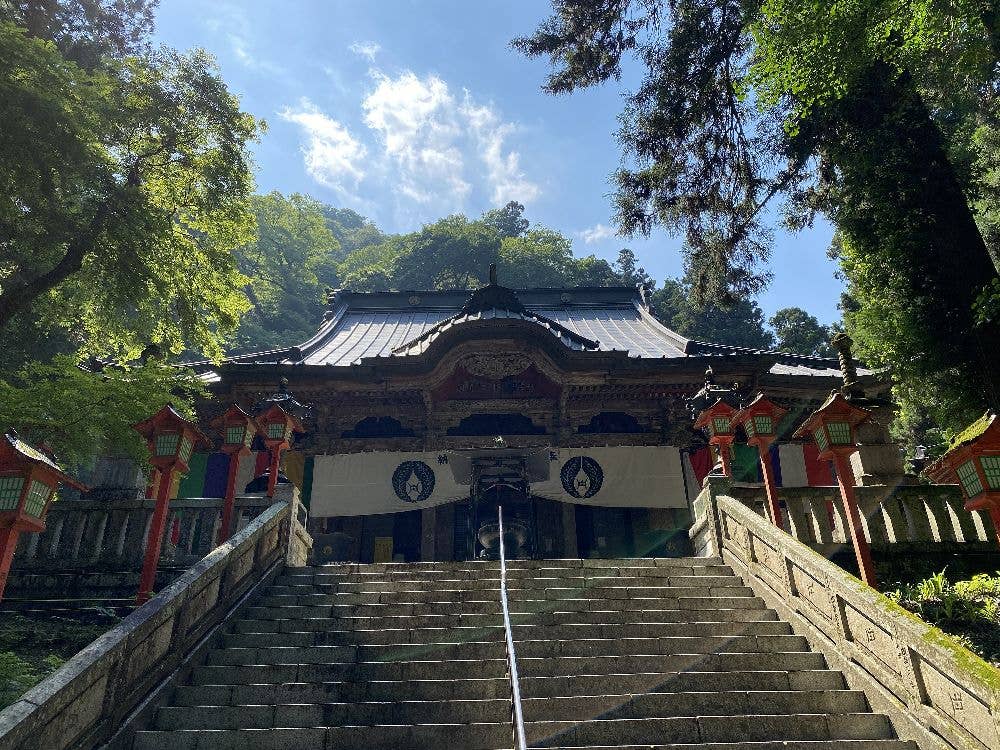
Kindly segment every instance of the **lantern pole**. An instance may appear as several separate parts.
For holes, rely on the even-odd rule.
[[[709,444],[715,447],[725,476],[732,478],[731,457],[731,447],[734,441],[732,420],[737,410],[727,402],[735,399],[738,386],[734,383],[731,387],[727,388],[716,385],[713,371],[711,367],[706,370],[704,385],[696,394],[687,400],[688,406],[694,419],[694,428],[703,430],[709,438]]]
[[[783,522],[775,477],[770,458],[770,447],[776,439],[778,424],[789,411],[768,399],[760,392],[749,405],[734,415],[732,421],[735,426],[743,426],[747,434],[747,445],[757,447],[765,488],[768,510],[772,524],[779,529],[783,529]]]
[[[225,542],[229,539],[235,502],[236,481],[238,472],[241,453],[231,453],[229,457],[230,461],[228,471],[226,492],[223,505],[220,525],[219,540],[220,544]]]
[[[772,522],[778,529],[783,529],[783,522],[775,477],[770,458],[770,447],[773,442],[773,438],[760,437],[756,440],[765,488],[768,507]]]
[[[152,594],[159,560],[175,474],[188,471],[191,453],[196,447],[211,443],[192,421],[186,419],[168,404],[163,407],[155,414],[132,427],[145,438],[150,454],[150,461],[154,469],[151,473],[147,497],[152,493],[152,484],[156,482],[156,496],[153,513],[150,520],[136,601],[140,606],[148,601]]]
[[[301,404],[292,396],[288,389],[288,378],[281,377],[278,392],[258,404],[256,419],[266,445],[270,452],[270,464],[267,488],[267,496],[273,498],[276,487],[282,451],[291,447],[292,433],[305,433],[301,416],[307,415],[312,407]],[[277,431],[271,430],[277,427]]]
[[[855,490],[855,477],[849,458],[858,448],[855,431],[858,426],[870,419],[871,413],[850,402],[842,393],[835,390],[818,409],[809,415],[793,436],[800,438],[811,437],[817,444],[820,459],[833,460],[836,469],[839,489],[861,579],[866,584],[874,588],[878,586],[871,551],[864,529]]]
[[[281,453],[285,444],[279,444],[273,446],[271,450],[271,461],[270,465],[266,497],[273,498],[275,491],[280,463]]]
[[[13,526],[5,526],[0,531],[0,600],[2,600],[9,575],[10,569],[18,541],[20,530]]]
[[[225,543],[230,537],[234,526],[233,522],[237,477],[241,458],[250,453],[249,447],[257,431],[257,427],[252,417],[240,407],[235,404],[212,422],[213,426],[219,429],[222,435],[221,450],[229,456],[229,464],[226,491],[222,511],[219,534],[219,543]]]
[[[727,477],[732,478],[731,457],[731,451],[732,439],[725,440],[722,438],[716,438],[716,447],[722,464],[723,474]]]
[[[834,463],[836,468],[839,487],[851,538],[862,581],[873,588],[877,587],[877,582],[871,550],[863,527],[855,490],[855,479],[848,455],[836,450],[834,454]]]
[[[136,603],[141,605],[148,601],[155,585],[155,578],[163,541],[174,471],[170,470],[158,471],[159,484],[153,513],[150,523]]]
[[[23,442],[12,429],[0,437],[0,495],[3,499],[5,510],[0,511],[0,599],[2,599],[21,531],[39,533],[45,530],[45,517],[59,485],[65,484],[84,492],[87,487],[63,473],[56,463],[54,458],[46,449],[39,450]]]

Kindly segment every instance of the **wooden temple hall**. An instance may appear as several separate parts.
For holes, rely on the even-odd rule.
[[[641,291],[629,288],[508,289],[493,281],[477,291],[333,292],[322,326],[313,338],[299,345],[195,365],[214,393],[199,415],[206,423],[235,402],[249,411],[279,386],[310,409],[292,450],[286,452],[281,480],[296,483],[309,512],[317,561],[446,561],[495,554],[497,509],[503,507],[509,555],[534,558],[669,556],[687,554],[692,501],[715,460],[701,432],[693,428],[689,399],[704,387],[708,368],[715,383],[751,395],[760,390],[790,411],[783,424],[786,442],[775,445],[768,457],[783,485],[834,484],[829,467],[816,460],[815,447],[789,442],[792,429],[842,381],[837,361],[688,340],[660,324],[650,313]],[[225,485],[226,455],[195,455],[179,496],[220,496]],[[758,450],[737,444],[733,457],[734,478],[751,483],[760,479]],[[240,487],[259,488],[268,457],[250,454],[239,467]],[[859,379],[872,397],[888,386],[863,369]]]

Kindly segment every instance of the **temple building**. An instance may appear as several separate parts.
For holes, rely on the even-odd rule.
[[[214,396],[201,407],[206,422],[235,402],[249,410],[280,386],[310,408],[303,433],[285,459],[284,474],[299,487],[309,511],[317,561],[460,560],[494,554],[498,506],[503,508],[510,554],[525,557],[608,557],[684,555],[687,551],[691,503],[715,458],[693,426],[688,399],[704,386],[707,377],[746,396],[761,391],[790,411],[784,422],[786,438],[768,456],[784,486],[834,483],[828,466],[816,460],[815,447],[787,442],[792,427],[842,383],[838,361],[689,340],[661,325],[652,315],[642,291],[630,288],[509,289],[492,280],[477,291],[334,292],[320,330],[305,343],[194,366]],[[191,474],[182,482],[181,497],[218,495],[226,455],[194,457]],[[732,460],[736,480],[757,481],[760,469],[756,449],[738,445]],[[260,453],[239,466],[241,486],[253,482],[268,464]],[[886,392],[889,383],[863,368],[857,377],[870,396]]]

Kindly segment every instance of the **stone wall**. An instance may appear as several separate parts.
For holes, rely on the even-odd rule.
[[[86,750],[110,742],[109,747],[127,747],[129,728],[152,710],[172,680],[182,678],[191,658],[211,641],[210,637],[233,611],[244,604],[251,593],[278,573],[287,559],[302,560],[310,541],[296,515],[295,502],[280,498],[252,522],[185,572],[179,579],[102,636],[0,714],[0,750]]]
[[[1000,747],[1000,671],[961,646],[957,641],[911,614],[755,513],[744,501],[733,498],[727,480],[710,478],[695,502],[697,521],[692,530],[693,541],[702,554],[718,554],[785,620],[817,650],[823,652],[831,667],[843,671],[852,688],[865,691],[873,710],[889,714],[900,737],[916,741],[923,750],[995,750]]]

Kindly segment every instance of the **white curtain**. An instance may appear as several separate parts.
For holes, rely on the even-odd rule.
[[[316,517],[381,514],[433,507],[469,497],[468,483],[467,457],[453,452],[372,452],[315,457],[310,512]],[[687,508],[679,451],[676,447],[656,446],[652,447],[607,447],[549,450],[547,478],[530,483],[531,494],[564,502],[618,507]],[[463,475],[463,483],[455,478],[456,469]]]

